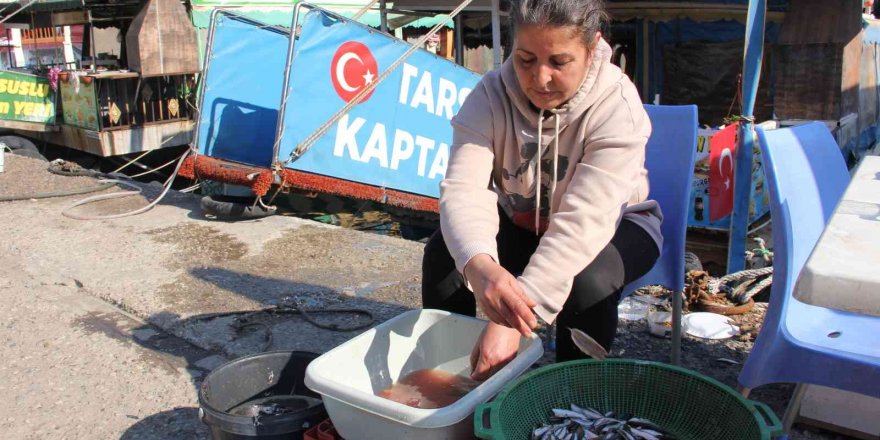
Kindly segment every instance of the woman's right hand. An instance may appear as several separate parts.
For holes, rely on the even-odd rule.
[[[513,359],[516,355],[519,347],[520,333],[515,329],[489,322],[472,350],[470,361],[472,370],[471,378],[475,380],[483,380],[487,379]]]
[[[481,254],[472,258],[465,267],[465,275],[472,287],[477,302],[492,322],[504,326],[517,330],[524,336],[530,336],[531,330],[537,326],[537,320],[532,310],[537,304],[526,295],[516,278],[503,267],[497,263],[488,254]]]

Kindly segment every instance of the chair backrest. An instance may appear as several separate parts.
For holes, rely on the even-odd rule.
[[[659,202],[664,217],[661,228],[664,242],[659,259],[649,273],[625,287],[621,299],[637,288],[647,285],[659,284],[678,292],[683,291],[685,263],[684,259],[688,206],[691,191],[696,150],[698,118],[696,105],[674,106],[645,105],[646,110],[652,125],[652,133],[647,143],[646,152],[646,164],[650,185],[649,198]]]
[[[786,297],[792,292],[795,280],[808,258],[849,183],[850,177],[839,147],[823,122],[813,122],[793,127],[766,131],[758,126],[757,133],[762,155],[773,224],[774,275],[770,302],[780,305],[769,309],[768,314],[782,315]]]

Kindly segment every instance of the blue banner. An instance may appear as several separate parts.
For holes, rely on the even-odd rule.
[[[197,146],[199,153],[217,158],[268,168],[272,165],[275,138],[289,37],[287,32],[229,13],[218,13],[213,24],[213,40],[208,57],[209,63],[203,75],[201,110],[198,123]]]
[[[288,164],[288,168],[431,197],[439,197],[439,183],[445,175],[452,135],[450,121],[479,79],[478,75],[445,59],[420,49],[413,54],[354,108],[344,116],[300,158]],[[295,148],[344,106],[368,84],[374,81],[412,46],[404,42],[359,24],[339,19],[319,10],[313,10],[301,17],[302,30],[295,44],[278,160],[285,162]]]

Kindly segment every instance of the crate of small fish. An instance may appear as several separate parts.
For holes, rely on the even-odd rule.
[[[729,387],[715,380],[690,370],[660,363],[625,359],[609,359],[604,361],[580,360],[550,365],[535,370],[508,385],[493,401],[479,406],[474,416],[475,432],[478,438],[499,440],[540,439],[556,440],[601,439],[650,440],[661,439],[698,440],[716,439],[733,440],[763,440],[783,435],[781,422],[765,404],[746,399]]]

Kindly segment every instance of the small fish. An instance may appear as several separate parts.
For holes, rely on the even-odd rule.
[[[669,440],[676,438],[649,420],[633,416],[629,413],[609,411],[603,414],[593,409],[580,407],[575,404],[570,404],[571,409],[553,408],[548,422],[532,431],[530,440]]]
[[[544,435],[551,430],[553,426],[551,425],[546,425],[548,426],[543,426],[535,429],[532,433],[532,440],[537,440],[543,438]]]
[[[661,435],[659,432],[650,430],[644,430],[634,427],[630,427],[630,432],[634,435],[636,439],[643,440],[659,440],[659,435]]]
[[[571,410],[577,412],[581,413],[589,419],[597,419],[602,417],[602,414],[596,411],[590,409],[578,407],[577,405],[571,403]]]
[[[629,424],[635,427],[642,428],[646,428],[654,431],[663,432],[662,428],[649,420],[642,418],[635,418],[635,417],[628,420]]]
[[[578,419],[585,420],[588,418],[580,412],[572,410],[558,409],[552,409],[554,416],[559,418]]]
[[[571,338],[574,344],[584,353],[598,360],[604,360],[608,354],[607,350],[591,337],[579,329],[573,328],[569,328],[571,334]]]

